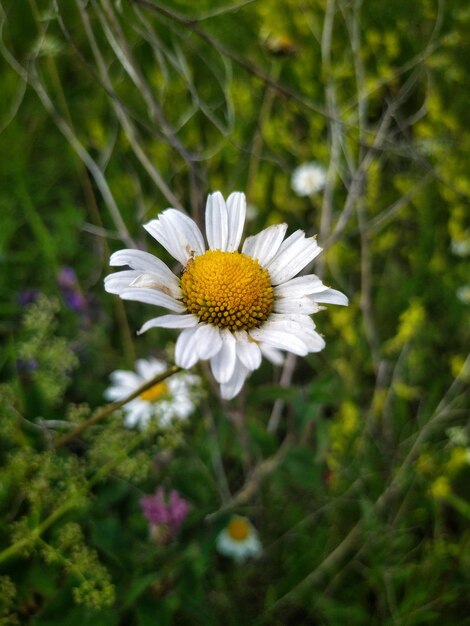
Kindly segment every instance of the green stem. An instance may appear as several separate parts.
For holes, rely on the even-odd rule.
[[[164,380],[182,369],[177,366],[173,366],[144,384],[131,394],[119,402],[109,404],[99,410],[87,420],[78,426],[75,430],[56,441],[55,446],[56,448],[66,443],[92,425],[103,419],[122,406],[148,389]],[[81,500],[77,498],[69,500],[53,512],[41,523],[37,526],[26,536],[13,544],[0,553],[0,563],[14,556],[29,544],[34,542],[40,539],[42,534],[53,524],[66,513],[80,504]],[[90,479],[87,486],[90,488],[100,480],[105,477],[121,458],[126,456],[130,450],[140,443],[144,435],[142,434],[135,438],[122,454],[115,458],[100,469],[94,477]]]
[[[460,514],[470,520],[470,505],[464,500],[458,496],[454,494],[448,494],[444,499],[447,503],[454,507]]]
[[[135,448],[148,436],[146,432],[143,432],[136,435],[132,440],[128,446],[123,449],[109,461],[98,469],[94,476],[93,475],[87,483],[87,488],[90,489],[107,476],[113,469],[117,465],[123,460],[127,458],[129,453]]]
[[[60,507],[54,511],[40,524],[35,528],[31,530],[30,534],[10,546],[0,553],[0,563],[1,563],[21,551],[24,547],[38,539],[53,523],[67,512],[79,504],[79,499],[73,499],[67,501]]]
[[[104,419],[115,411],[143,393],[145,391],[165,380],[165,379],[181,370],[177,365],[171,367],[163,373],[157,375],[153,378],[142,385],[137,389],[122,400],[118,402],[111,403],[99,409],[87,420],[80,424],[72,431],[61,437],[53,443],[56,449],[67,443],[79,435],[91,426]]]

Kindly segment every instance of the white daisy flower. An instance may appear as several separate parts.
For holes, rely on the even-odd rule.
[[[318,192],[324,188],[326,180],[326,171],[320,164],[313,162],[300,165],[296,168],[292,174],[291,185],[295,193],[300,196],[308,196]]]
[[[445,431],[451,443],[456,446],[466,446],[468,443],[468,437],[466,433],[464,428],[457,426],[453,426],[455,427],[450,427]]]
[[[256,530],[247,518],[240,516],[233,516],[229,523],[218,535],[216,541],[216,548],[222,555],[233,557],[236,561],[241,562],[249,557],[258,557],[262,551],[262,547]]]
[[[122,407],[125,417],[125,426],[145,428],[151,419],[158,419],[161,426],[168,426],[172,421],[186,419],[194,410],[195,406],[193,392],[199,381],[199,377],[186,373],[178,373],[148,389]],[[105,391],[105,398],[112,402],[121,401],[145,383],[167,369],[167,364],[154,358],[136,360],[135,371],[117,370],[110,375],[111,384]]]
[[[457,289],[456,293],[457,297],[462,303],[466,304],[470,304],[470,285],[465,285]]]
[[[160,260],[149,253],[137,250],[121,250],[111,255],[110,264],[114,266],[129,265],[132,269],[113,273],[104,280],[107,292],[118,294],[122,299],[139,301],[168,309],[171,313],[146,321],[139,333],[155,327],[183,329],[176,342],[175,363],[186,370],[200,360],[209,360],[214,377],[220,385],[222,398],[230,399],[237,395],[249,373],[259,367],[263,356],[277,363],[282,362],[282,350],[301,356],[324,349],[325,342],[317,332],[310,315],[320,310],[319,302],[347,305],[348,300],[341,292],[327,288],[315,274],[294,277],[322,251],[314,238],[307,238],[300,229],[285,239],[287,224],[274,225],[245,240],[239,253],[246,212],[245,195],[238,192],[232,193],[226,202],[219,191],[208,196],[206,211],[206,230],[208,250],[196,222],[180,211],[170,207],[143,227],[183,266],[180,275],[176,275]]]
[[[470,231],[465,231],[465,237],[458,240],[451,240],[451,251],[456,255],[461,257],[465,257],[470,255]]]

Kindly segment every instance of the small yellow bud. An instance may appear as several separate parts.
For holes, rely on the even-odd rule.
[[[438,500],[445,500],[451,493],[451,486],[449,480],[443,476],[439,476],[433,483],[430,490],[433,497]]]

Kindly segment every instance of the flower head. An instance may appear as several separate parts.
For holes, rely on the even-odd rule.
[[[456,239],[451,240],[451,249],[452,253],[456,255],[461,257],[465,257],[470,255],[470,231],[466,230],[462,238]]]
[[[274,362],[282,362],[281,350],[301,356],[322,350],[325,344],[310,316],[321,309],[319,303],[348,304],[347,298],[340,292],[326,287],[317,276],[311,274],[294,278],[322,251],[314,238],[307,238],[300,229],[285,239],[287,224],[274,225],[245,240],[239,252],[246,212],[245,194],[232,192],[226,202],[219,191],[208,196],[206,211],[206,231],[208,250],[198,227],[193,220],[180,211],[170,208],[145,225],[146,230],[182,265],[181,273],[177,276],[161,260],[146,252],[135,250],[122,250],[112,254],[110,265],[128,265],[131,269],[118,272],[105,278],[105,287],[108,292],[118,294],[122,299],[139,301],[168,309],[171,313],[146,321],[140,332],[156,327],[182,329],[175,347],[175,361],[181,368],[191,368],[198,360],[210,360],[213,375],[220,384],[222,397],[229,399],[237,395],[249,373],[260,366],[263,355]]]
[[[449,480],[444,476],[439,476],[432,484],[430,490],[432,496],[437,500],[445,500],[451,493],[451,486]]]
[[[165,426],[173,421],[187,418],[195,409],[192,391],[199,381],[197,376],[186,373],[178,373],[164,381],[151,387],[123,406],[126,425],[130,427],[137,426],[144,429],[152,418],[158,419],[160,424]],[[111,375],[111,384],[105,392],[106,399],[112,401],[122,400],[142,385],[167,369],[167,364],[154,358],[136,360],[135,371],[116,370]]]
[[[90,304],[87,298],[81,291],[75,271],[70,267],[63,267],[57,275],[57,283],[62,293],[65,302],[69,309],[77,313],[88,313],[89,305]]]
[[[246,517],[238,516],[233,516],[228,524],[219,534],[216,541],[217,550],[222,554],[229,556],[240,562],[249,557],[256,557],[260,555],[262,551],[262,547],[258,537],[258,533],[251,523]]]
[[[469,441],[468,436],[464,428],[457,426],[447,428],[446,434],[449,439],[450,443],[456,446],[466,446]]]
[[[470,304],[470,285],[465,285],[459,288],[458,288],[456,293],[457,297],[462,303],[466,304]]]
[[[140,505],[143,513],[149,523],[152,536],[161,538],[176,535],[180,529],[192,506],[175,490],[171,490],[167,498],[163,488],[159,487],[154,494],[143,496],[140,501]]]
[[[22,306],[26,306],[37,301],[40,295],[40,290],[32,288],[28,288],[21,291],[18,295],[18,303]]]
[[[325,185],[326,179],[326,173],[324,168],[320,164],[313,162],[305,163],[297,167],[292,174],[291,184],[295,193],[300,196],[308,196],[322,190]]]

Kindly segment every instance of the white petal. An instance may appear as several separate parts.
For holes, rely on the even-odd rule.
[[[228,215],[225,200],[219,191],[209,195],[207,199],[205,216],[206,224],[206,234],[210,249],[214,250],[219,249],[223,251],[227,250],[228,228]]]
[[[178,279],[173,275],[171,280],[168,280],[167,278],[152,272],[153,273],[142,273],[130,283],[130,287],[138,287],[155,289],[168,294],[175,298],[182,298],[182,293]]]
[[[313,322],[309,316],[296,314],[276,314],[270,316],[269,320],[262,326],[269,325],[270,328],[275,329],[284,330],[300,336],[304,331],[308,332],[314,330]]]
[[[274,311],[277,313],[281,313],[304,314],[309,315],[317,312],[319,307],[315,303],[315,302],[307,297],[303,297],[301,298],[277,298],[274,303]]]
[[[123,249],[112,254],[109,263],[112,266],[118,266],[127,265],[135,270],[140,270],[144,272],[156,273],[157,275],[161,275],[170,280],[175,278],[175,276],[165,263],[150,253],[139,250],[127,249]]]
[[[260,349],[257,343],[250,340],[245,332],[246,338],[241,340],[237,337],[236,350],[238,359],[248,370],[253,371],[260,367],[262,358]]]
[[[104,391],[104,395],[103,393],[105,399],[111,402],[115,402],[121,400],[131,393],[132,390],[125,391],[121,388],[114,387],[110,387]]]
[[[191,328],[187,328],[182,331],[177,340],[175,348],[175,361],[178,366],[187,369],[191,368],[198,360],[197,343],[197,331],[199,327],[193,327]]]
[[[301,297],[326,289],[319,277],[311,273],[310,275],[300,276],[278,285],[274,289],[274,294],[283,297],[287,297],[292,298]]]
[[[287,228],[287,224],[276,224],[265,229],[256,235],[246,239],[243,245],[242,252],[247,255],[258,260],[261,266],[265,268],[277,253],[280,247]]]
[[[201,233],[197,225],[190,217],[175,209],[166,209],[158,218],[147,223],[144,227],[169,253],[184,266],[192,256],[205,253],[205,244]]]
[[[252,329],[249,334],[256,340],[267,344],[279,349],[288,351],[301,356],[308,354],[308,350],[304,342],[299,338],[295,332],[290,332],[268,321],[259,329]]]
[[[237,362],[235,367],[231,378],[225,383],[221,383],[221,394],[222,398],[229,400],[233,398],[238,394],[242,387],[247,377],[250,372],[251,371],[241,363]]]
[[[120,293],[120,297],[125,300],[132,300],[166,308],[172,311],[179,313],[185,312],[185,308],[183,304],[179,302],[174,298],[158,291],[151,289],[129,287],[129,289]]]
[[[315,324],[313,320],[310,316],[305,314],[291,313],[271,313],[269,319],[270,322],[279,323],[287,323],[294,322],[297,328],[301,330],[306,329],[315,330]]]
[[[324,291],[317,293],[313,294],[310,296],[315,302],[335,304],[344,306],[348,306],[349,301],[346,295],[341,292],[337,290],[331,289],[325,289]]]
[[[309,352],[319,352],[325,348],[325,341],[321,335],[315,331],[309,330],[305,330],[299,335],[301,339],[305,344]]]
[[[263,343],[259,343],[259,345],[262,355],[267,359],[273,364],[278,366],[282,366],[284,362],[284,354],[279,350],[269,345]]]
[[[322,249],[318,245],[315,239],[311,238],[305,238],[304,232],[299,230],[294,233],[282,243],[277,254],[267,267],[273,284],[283,283],[292,278],[297,274],[320,253]]]
[[[246,216],[246,199],[244,194],[240,192],[234,192],[227,198],[228,224],[228,237],[226,251],[233,251],[237,250],[240,244]]]
[[[153,273],[143,273],[139,270],[123,270],[125,271],[116,272],[105,277],[104,284],[106,292],[120,295],[121,292],[126,290],[130,287],[142,287],[156,289],[177,298],[181,297],[182,295],[178,280],[175,275],[171,274],[171,278]]]
[[[199,320],[197,316],[190,314],[168,314],[150,320],[145,323],[137,333],[138,335],[143,333],[152,328],[189,328],[197,325]]]
[[[220,383],[225,383],[229,381],[233,374],[236,363],[236,339],[230,331],[225,331],[221,333],[223,342],[222,346],[218,353],[211,359],[211,366],[214,377]]]
[[[136,426],[141,429],[145,428],[148,424],[152,416],[152,408],[149,403],[144,401],[137,402],[133,406],[127,405],[125,420],[125,425],[131,428]]]
[[[270,319],[263,327],[269,324],[269,329],[274,331],[286,333],[296,337],[306,347],[308,352],[317,352],[321,350],[326,346],[324,340],[314,329],[314,325],[311,319],[305,315],[278,315],[274,317],[272,315]],[[283,348],[293,352],[294,350],[287,348]]]
[[[116,370],[111,373],[110,378],[114,386],[126,387],[126,389],[134,389],[138,387],[141,382],[140,378],[135,374],[137,373],[126,370]]]
[[[126,270],[122,271],[116,272],[105,277],[104,281],[104,285],[105,289],[108,293],[116,294],[120,295],[121,291],[127,290],[132,282],[142,274],[140,270]]]
[[[147,359],[138,359],[135,364],[136,370],[143,380],[147,381],[149,380],[158,374],[163,373],[166,369],[165,363],[154,358]]]
[[[221,349],[223,344],[221,332],[218,327],[208,324],[204,324],[199,327],[197,335],[198,349],[198,355],[200,360],[206,360],[215,356]]]

